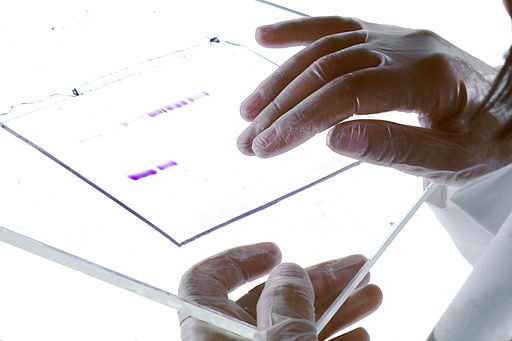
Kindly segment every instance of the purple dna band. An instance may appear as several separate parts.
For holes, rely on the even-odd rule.
[[[163,164],[157,166],[158,169],[163,170],[167,169],[168,168],[173,166],[177,166],[178,164],[174,161],[171,161],[167,162]]]
[[[209,92],[203,91],[202,92],[197,94],[193,96],[187,97],[186,98],[173,103],[162,107],[147,113],[146,114],[146,115],[151,117],[155,117],[160,115],[178,108],[180,108],[189,104],[189,103],[193,103],[202,98],[206,96],[210,96]],[[122,122],[123,125],[126,126],[130,124],[132,122]]]
[[[166,112],[164,109],[157,109],[157,110],[147,113],[148,116],[153,117],[157,116]]]
[[[134,174],[128,176],[129,178],[136,181],[137,180],[147,177],[151,175],[157,174],[157,171],[156,171],[152,169],[138,173]]]

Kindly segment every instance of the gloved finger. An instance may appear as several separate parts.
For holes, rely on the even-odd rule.
[[[330,148],[337,153],[371,163],[395,168],[404,172],[425,177],[441,182],[451,182],[464,181],[471,177],[488,172],[491,165],[487,159],[489,153],[484,149],[491,148],[484,143],[473,146],[478,137],[467,137],[457,134],[431,129],[401,125],[396,123],[377,120],[356,120],[337,125],[328,135],[327,142]],[[484,150],[479,150],[483,146]]]
[[[324,56],[318,59],[283,89],[257,116],[249,127],[242,133],[238,139],[238,147],[245,154],[252,155],[253,142],[256,136],[266,129],[279,118],[286,113],[291,110],[302,101],[315,92],[339,76],[359,70],[374,67],[381,63],[381,58],[377,55],[365,49],[353,48],[350,48]]]
[[[287,151],[301,144],[320,132],[344,120],[354,114],[366,114],[383,112],[395,110],[409,110],[415,105],[409,102],[415,98],[410,95],[416,93],[417,89],[412,88],[411,77],[416,77],[401,69],[386,67],[378,67],[365,69],[346,74],[333,80],[318,90],[280,117],[268,128],[253,139],[252,151],[259,157],[271,157]]]
[[[362,255],[353,255],[347,257],[318,264],[306,269],[313,285],[315,296],[315,310],[317,318],[320,317],[332,302],[347,285],[365,263],[367,259]],[[369,273],[361,282],[358,287],[366,286],[370,279]]]
[[[281,258],[281,254],[279,249],[274,243],[261,243],[257,244],[239,247],[226,251],[203,261],[194,266],[183,276],[180,284],[179,293],[180,297],[202,296],[227,298],[227,294],[232,290],[247,282],[266,274],[280,262]]]
[[[324,340],[338,331],[343,329],[355,323],[374,312],[382,304],[382,292],[376,285],[367,285],[354,292],[347,300],[340,309],[333,317],[319,335],[319,340]]]
[[[333,16],[327,17],[317,17],[303,18],[276,23],[259,27],[256,32],[256,39],[259,44],[268,47],[285,47],[292,46],[307,45],[325,36],[337,33],[355,31],[362,28],[362,22],[356,19]]]
[[[277,266],[270,274],[257,305],[258,327],[260,331],[255,335],[254,340],[276,341],[295,340],[316,340],[316,328],[314,322],[314,300],[315,300],[313,288],[307,272],[298,265],[288,263]]]
[[[318,59],[322,57],[349,47],[366,42],[366,32],[360,31],[355,32],[343,33],[329,36],[316,41],[290,58],[256,88],[250,96],[241,104],[240,111],[243,118],[251,122],[288,84]]]
[[[334,338],[329,341],[370,341],[370,337],[366,330],[363,328],[358,328],[356,329],[351,331],[335,338]]]
[[[366,258],[361,255],[353,255],[344,258],[333,260],[312,266],[306,269],[313,286],[315,297],[315,311],[318,317],[332,302],[357,272],[364,265]],[[262,283],[252,289],[245,295],[240,298],[236,303],[254,318],[256,318],[256,305],[266,283]],[[359,286],[365,286],[369,281],[369,275],[367,275]]]
[[[306,271],[296,264],[286,263],[280,265],[273,269],[269,276],[257,305],[258,325],[259,329],[267,329],[278,323],[285,322],[291,319],[297,319],[315,322],[314,307],[314,302],[315,298],[312,284]]]

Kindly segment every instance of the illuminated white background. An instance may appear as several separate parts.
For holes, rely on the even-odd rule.
[[[14,4],[0,4],[0,26],[3,51],[0,61],[0,112],[7,111],[12,104],[45,97],[55,92],[65,91],[72,85],[118,68],[186,44],[180,31],[158,33],[168,36],[169,45],[161,44],[162,38],[143,35],[148,29],[160,25],[151,22],[152,11],[168,6],[181,9],[167,20],[184,20],[197,23],[197,34],[204,32],[204,23],[215,18],[200,17],[205,14],[172,2],[147,2],[143,5],[120,4],[75,4],[62,1],[42,2],[19,1]],[[176,315],[174,311],[43,260],[7,245],[0,244],[0,340],[179,340]],[[372,281],[382,287],[385,302],[378,312],[361,323],[370,333],[374,340],[416,340],[425,338],[470,270],[428,208],[424,207],[372,272]],[[511,39],[510,21],[499,0],[485,1],[369,1],[307,1],[280,1],[284,5],[312,15],[340,15],[358,17],[364,20],[433,30],[453,43],[492,65],[499,65]],[[266,17],[267,12],[244,11],[244,6],[237,1],[218,3],[238,26],[218,26],[216,34],[225,34],[250,43],[254,26],[287,18],[285,14]],[[87,24],[88,19],[102,24],[86,44],[66,40],[49,47],[43,44],[52,27],[65,33],[67,28]],[[230,230],[224,230],[197,244],[205,256],[243,243],[247,240]],[[302,200],[307,203],[305,195],[294,202],[275,207],[264,214],[251,217],[246,224],[286,223]],[[12,173],[11,163],[19,160],[24,149],[1,131],[0,142],[2,176]],[[333,254],[312,246],[311,250],[286,250],[285,259],[306,266]],[[157,250],[164,243],[152,236],[125,234],[142,239],[123,241],[127,243],[140,243],[134,250],[143,253],[146,244]],[[161,270],[175,282],[189,265],[185,259],[180,266]],[[282,61],[291,52],[269,51],[273,58]],[[130,224],[129,217],[110,218],[112,224]],[[339,256],[358,251],[347,247],[338,252]],[[5,223],[1,217],[9,215],[0,208],[0,225]],[[139,267],[152,267],[150,263],[141,263]],[[100,214],[91,208],[90,215]],[[358,188],[347,188],[348,193]],[[216,6],[205,2],[204,6]],[[276,236],[277,240],[287,237]],[[7,196],[4,190],[0,195]]]

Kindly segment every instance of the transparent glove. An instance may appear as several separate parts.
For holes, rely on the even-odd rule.
[[[497,70],[454,46],[432,32],[370,23],[355,19],[336,17],[319,17],[283,22],[258,28],[256,32],[257,41],[264,46],[279,47],[307,45],[259,85],[256,89],[241,105],[241,115],[252,123],[238,138],[238,147],[244,154],[271,157],[289,150],[304,142],[316,134],[334,126],[327,138],[328,145],[335,152],[371,163],[393,167],[405,172],[447,183],[462,182],[505,165],[511,161],[510,147],[501,140],[510,118],[479,110],[497,74]],[[389,111],[417,112],[421,127],[408,126],[381,120],[346,120],[353,115],[381,113]]]
[[[352,256],[320,264],[304,270],[296,265],[290,264],[278,265],[281,258],[280,250],[273,243],[263,243],[231,249],[201,262],[193,267],[183,276],[179,291],[180,297],[205,305],[257,326],[259,330],[255,340],[279,341],[294,340],[317,340],[314,330],[314,320],[319,317],[365,262],[364,256]],[[324,340],[338,331],[361,319],[377,309],[382,299],[382,295],[379,288],[373,285],[367,285],[370,278],[366,277],[358,290],[353,294],[333,318],[317,339]],[[216,340],[221,341],[245,340],[206,323],[180,313],[182,341]],[[247,282],[267,274],[276,267],[267,283],[257,286],[236,302],[229,299],[228,293]],[[368,335],[364,329],[359,328],[332,340],[369,340]]]

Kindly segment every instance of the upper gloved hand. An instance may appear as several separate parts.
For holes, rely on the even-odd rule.
[[[183,276],[179,291],[180,297],[218,310],[244,321],[258,326],[259,331],[254,340],[278,341],[295,340],[317,340],[313,322],[322,314],[364,263],[366,258],[359,256],[353,256],[331,261],[314,266],[305,271],[297,265],[289,264],[277,265],[280,261],[280,250],[269,242],[231,249],[199,263],[193,267]],[[323,340],[374,311],[380,304],[382,297],[380,290],[375,285],[368,285],[368,276],[362,283],[360,289],[349,298],[319,336],[318,340]],[[211,340],[224,341],[242,340],[244,339],[206,323],[180,313],[182,340],[191,341]],[[268,273],[276,266],[266,284],[259,285],[237,301],[233,301],[228,298],[228,293],[244,283]],[[332,340],[368,340],[368,335],[364,329],[359,328]]]
[[[496,75],[497,70],[454,46],[431,32],[369,23],[360,20],[337,17],[321,17],[295,20],[261,27],[257,30],[256,37],[259,43],[267,47],[308,46],[286,62],[260,85],[241,105],[241,115],[252,124],[239,136],[238,145],[242,153],[264,157],[275,156],[299,145],[317,133],[335,125],[327,137],[329,147],[338,153],[372,163],[387,166],[442,182],[454,183],[461,182],[503,166],[512,160],[508,145],[504,147],[502,141],[503,131],[509,119],[480,109]],[[355,120],[344,122],[349,116],[395,111],[417,112],[422,127],[407,126],[380,120]]]

